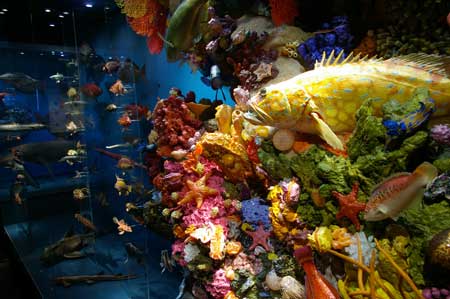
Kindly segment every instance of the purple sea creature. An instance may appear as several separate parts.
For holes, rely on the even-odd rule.
[[[437,142],[444,145],[450,145],[450,126],[448,125],[443,125],[439,124],[432,127],[431,132],[431,137]]]
[[[437,199],[441,197],[445,197],[446,199],[450,200],[450,172],[447,172],[442,174],[437,177],[428,185],[424,194],[424,196],[432,199],[433,200]]]

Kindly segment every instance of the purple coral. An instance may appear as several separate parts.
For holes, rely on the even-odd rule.
[[[435,125],[431,130],[431,137],[437,142],[444,145],[450,145],[450,127],[447,125]]]
[[[433,298],[440,299],[446,299],[450,298],[450,294],[449,290],[445,289],[439,289],[434,287],[432,288],[427,288],[423,289],[422,294],[425,299],[435,299]]]
[[[206,285],[206,289],[211,296],[217,299],[222,298],[224,298],[227,293],[231,291],[231,286],[230,282],[226,277],[225,272],[223,269],[219,269],[214,273],[212,282]]]
[[[332,19],[330,23],[323,23],[320,29],[324,31],[323,33],[317,33],[315,36],[308,39],[297,48],[298,52],[304,61],[306,67],[311,68],[313,67],[315,62],[322,59],[323,51],[328,57],[333,50],[336,55],[342,51],[344,51],[342,58],[346,57],[345,52],[350,52],[353,45],[353,37],[350,33],[348,18],[344,16],[337,16]]]
[[[269,216],[269,207],[263,204],[263,200],[259,198],[253,198],[248,200],[242,201],[242,207],[241,211],[243,216],[243,220],[248,223],[252,225],[255,230],[258,226],[258,223],[262,223],[266,229],[271,229],[271,224]]]

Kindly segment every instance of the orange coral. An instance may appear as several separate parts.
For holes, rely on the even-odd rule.
[[[159,54],[162,50],[164,42],[162,38],[165,33],[167,22],[167,9],[156,0],[133,0],[132,4],[128,4],[128,0],[123,7],[127,15],[127,20],[133,30],[138,34],[147,37],[147,45],[151,54]],[[143,10],[142,8],[143,2],[146,6],[145,13],[141,15]],[[131,8],[126,9],[129,5]]]
[[[296,16],[298,16],[298,9],[295,0],[269,0],[270,5],[271,9],[271,15],[273,23],[277,26],[284,24],[292,25]]]

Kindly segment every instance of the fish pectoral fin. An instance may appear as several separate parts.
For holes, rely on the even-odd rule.
[[[75,251],[73,252],[64,254],[63,256],[68,259],[75,259],[80,258],[85,256],[85,254],[79,251]]]
[[[310,115],[315,124],[315,126],[320,137],[332,147],[339,150],[344,150],[344,146],[343,146],[342,142],[337,136],[331,129],[326,122],[322,120],[319,114],[315,112],[311,112],[311,114]]]

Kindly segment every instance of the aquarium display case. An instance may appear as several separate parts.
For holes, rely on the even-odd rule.
[[[42,298],[169,298],[234,299],[238,298],[327,299],[341,298],[448,299],[450,286],[450,204],[450,3],[434,0],[406,1],[335,1],[271,0],[231,1],[100,0],[95,2],[52,4],[46,1],[31,7],[30,40],[20,40],[20,34],[8,33],[0,45],[0,203],[4,230],[18,258]],[[0,23],[10,26],[2,18],[16,8],[12,6],[1,10]]]

